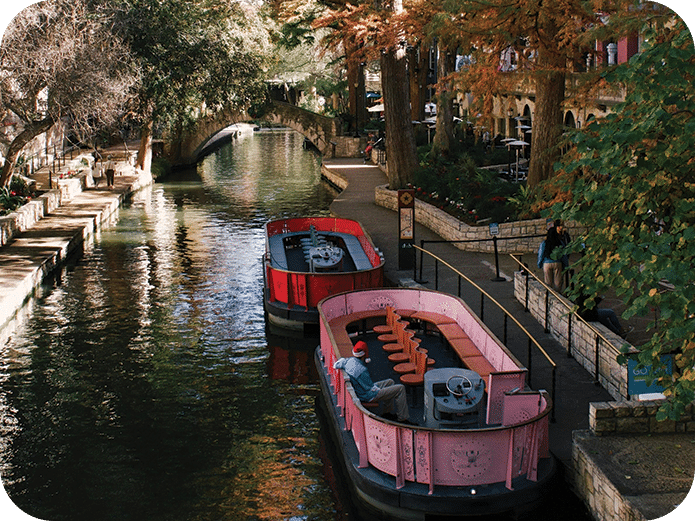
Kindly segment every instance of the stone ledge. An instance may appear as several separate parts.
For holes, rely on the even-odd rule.
[[[432,205],[416,199],[415,204],[415,213],[416,221],[430,229],[446,240],[454,241],[467,240],[477,240],[482,242],[458,243],[454,244],[458,249],[475,252],[494,252],[494,244],[490,235],[488,226],[472,226],[465,224],[442,210]],[[499,223],[498,248],[498,253],[529,253],[536,252],[547,231],[547,219],[535,219],[533,220]],[[387,185],[375,187],[375,204],[397,212],[397,191],[388,189]],[[583,228],[576,224],[567,224],[569,233],[576,235],[582,232]]]

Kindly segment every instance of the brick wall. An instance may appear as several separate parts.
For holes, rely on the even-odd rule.
[[[656,412],[661,404],[660,400],[648,401],[595,402],[590,404],[589,416],[590,430],[597,436],[641,433],[643,434],[684,433],[695,433],[695,409],[693,404],[688,405],[684,414],[678,421],[668,420],[656,421]]]
[[[573,447],[573,485],[577,494],[585,503],[596,521],[646,521],[645,517],[631,504],[629,500],[620,493],[612,481],[606,476],[601,467],[594,459],[592,454],[586,452],[581,444],[574,442]],[[574,436],[583,436],[583,431],[575,431]]]

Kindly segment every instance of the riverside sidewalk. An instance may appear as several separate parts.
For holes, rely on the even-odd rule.
[[[654,519],[672,512],[690,491],[695,470],[695,438],[692,434],[615,436],[596,437],[589,432],[589,403],[614,401],[608,392],[593,383],[593,379],[580,364],[566,355],[566,349],[548,334],[514,297],[512,276],[519,266],[505,254],[499,257],[500,275],[508,281],[492,281],[496,274],[494,256],[490,254],[463,252],[451,244],[433,244],[427,248],[470,278],[510,311],[547,351],[557,365],[557,384],[554,405],[556,421],[550,424],[550,449],[566,470],[566,479],[571,482],[574,474],[573,451],[581,451],[595,470],[596,484],[590,483],[591,487],[603,489],[603,498],[583,497],[596,519],[622,521],[627,514],[633,519]],[[359,220],[386,257],[385,273],[387,280],[396,285],[412,283],[413,270],[398,270],[398,225],[396,212],[377,206],[374,201],[375,186],[388,184],[387,176],[375,165],[365,164],[359,159],[323,160],[323,175],[343,190],[329,208],[336,216]],[[476,313],[480,307],[480,294],[466,285],[461,289],[461,296]],[[439,274],[439,290],[455,294],[459,291],[457,279]],[[436,233],[417,223],[414,240],[442,240]],[[432,288],[435,275],[432,262],[426,262],[422,278],[430,282],[422,285]],[[507,341],[508,346],[521,361],[528,359],[523,349],[519,349],[519,342]],[[502,327],[486,315],[486,323],[499,337]],[[530,253],[525,261],[533,265],[536,257]],[[606,475],[605,483],[598,478]],[[626,512],[623,502],[629,504]]]
[[[131,158],[118,151],[120,161],[116,161],[117,174],[112,189],[107,188],[105,179],[95,188],[85,188],[78,177],[70,179],[72,191],[61,189],[60,173],[75,167],[69,163],[53,175],[54,190],[63,195],[53,194],[60,200],[60,204],[28,229],[20,232],[0,248],[0,345],[4,344],[5,337],[11,333],[18,313],[24,311],[24,305],[39,289],[43,280],[59,267],[67,257],[80,251],[85,241],[97,231],[106,222],[117,218],[118,209],[129,194],[152,182],[151,174],[136,170],[133,166]],[[48,190],[48,173],[44,170],[39,172],[33,177],[41,189]]]

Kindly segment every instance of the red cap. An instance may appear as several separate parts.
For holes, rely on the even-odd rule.
[[[353,356],[358,358],[365,357],[365,362],[370,362],[370,359],[368,357],[368,347],[366,342],[360,340],[354,345],[352,352]]]

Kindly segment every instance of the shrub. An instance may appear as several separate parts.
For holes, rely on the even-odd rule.
[[[32,196],[31,190],[23,178],[15,175],[11,180],[9,186],[0,188],[0,215],[5,215],[12,212],[26,203]]]
[[[414,185],[417,197],[434,205],[469,224],[475,224],[481,221],[503,222],[516,219],[517,215],[516,206],[508,201],[514,198],[522,185],[511,183],[499,178],[497,172],[477,168],[474,159],[466,152],[452,159],[440,156],[430,157],[422,146],[419,153],[423,160],[414,175]]]

